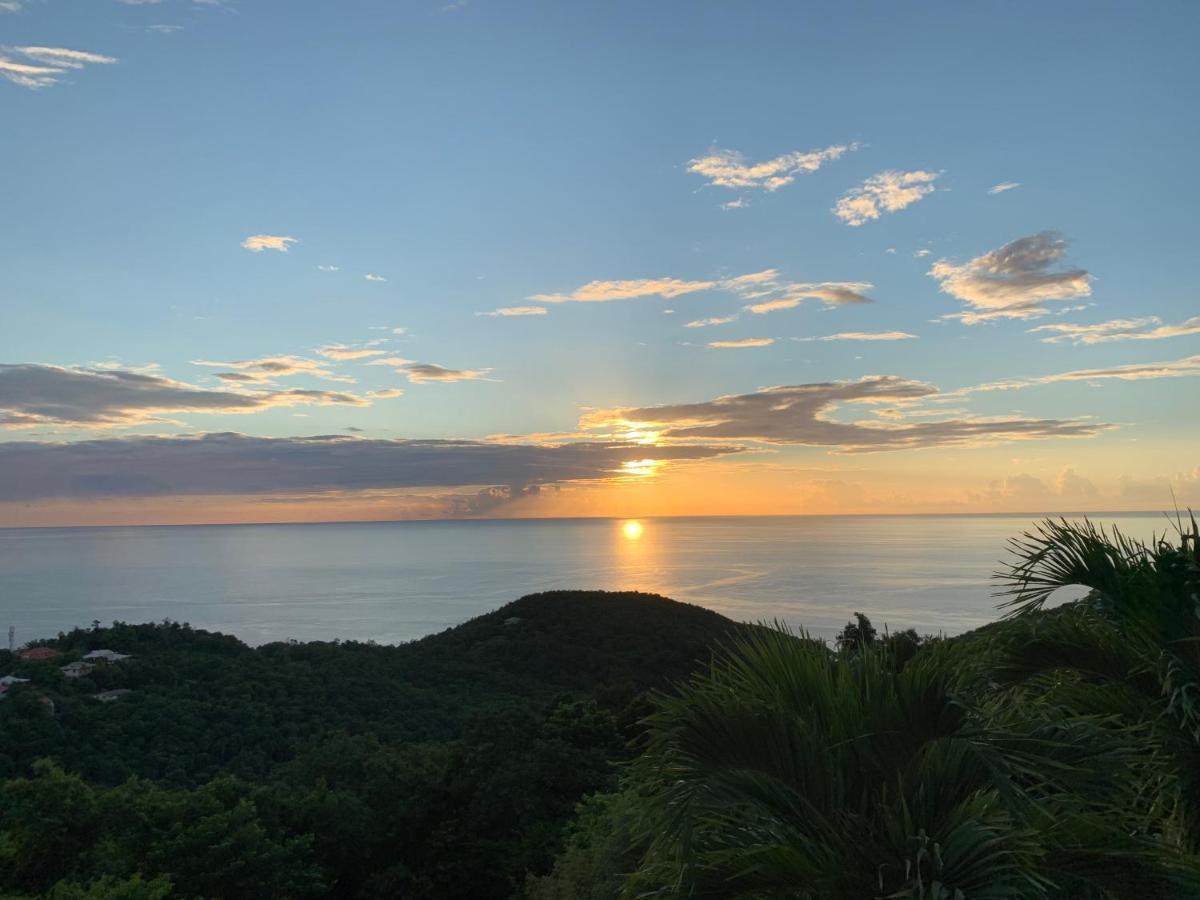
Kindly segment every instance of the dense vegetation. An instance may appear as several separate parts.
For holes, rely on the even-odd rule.
[[[173,624],[84,629],[50,642],[64,657],[47,663],[0,659],[0,671],[26,676],[0,709],[0,896],[74,898],[247,897],[527,897],[533,900],[634,897],[965,898],[1200,898],[1200,552],[1196,522],[1146,546],[1090,526],[1051,522],[1015,543],[1016,561],[1003,573],[1009,617],[956,640],[878,631],[858,612],[832,646],[786,629],[738,626],[706,610],[646,595],[567,593],[531,596],[438,636],[395,648],[363,644],[282,644],[250,649],[235,640]],[[99,646],[136,657],[67,681],[57,667]],[[1091,589],[1086,599],[1048,610],[1054,590],[1070,583]],[[118,687],[132,692],[111,703],[97,703],[92,694]]]
[[[559,592],[529,596],[436,636],[401,646],[348,643],[273,644],[251,649],[235,639],[173,623],[83,628],[46,643],[63,654],[51,661],[22,661],[0,652],[0,673],[28,677],[0,705],[0,829],[0,895],[157,896],[164,890],[183,897],[509,897],[530,873],[549,871],[563,828],[584,796],[615,786],[616,763],[629,757],[636,724],[649,710],[644,692],[684,679],[739,627],[712,611],[650,595],[629,593]],[[134,657],[68,680],[59,667],[101,647]],[[130,690],[116,702],[97,703],[97,692]]]

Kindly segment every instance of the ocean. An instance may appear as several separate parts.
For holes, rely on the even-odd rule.
[[[0,529],[0,629],[15,626],[18,644],[92,622],[172,620],[232,634],[251,644],[283,640],[372,640],[393,644],[435,633],[531,592],[570,588],[647,591],[702,605],[740,621],[781,621],[828,638],[857,610],[869,615],[877,627],[914,628],[923,633],[958,634],[998,618],[991,575],[1006,557],[1005,542],[1031,526],[1034,519],[1020,516],[851,516],[645,519],[632,526],[625,520],[589,519],[30,529]],[[1142,538],[1168,525],[1161,515],[1114,515],[1093,517]]]

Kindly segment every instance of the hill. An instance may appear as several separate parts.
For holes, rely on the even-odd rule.
[[[277,643],[251,648],[232,637],[173,623],[78,629],[45,643],[58,657],[27,660],[0,653],[0,670],[29,680],[12,686],[0,710],[0,893],[4,897],[289,897],[510,897],[520,891],[528,873],[548,873],[576,806],[587,795],[615,787],[616,763],[628,759],[646,704],[643,692],[684,678],[741,626],[708,610],[648,594],[571,591],[531,595],[436,635],[397,647],[358,642]],[[130,656],[69,677],[61,669],[102,648]]]
[[[308,742],[325,733],[371,734],[388,743],[458,739],[473,718],[505,708],[545,705],[559,694],[604,695],[609,704],[626,703],[640,692],[683,678],[737,625],[709,610],[650,594],[566,591],[531,595],[441,633],[411,643],[390,646],[364,642],[273,643],[252,649],[235,638],[171,623],[78,629],[45,643],[62,654],[53,661],[10,660],[0,652],[0,672],[28,678],[0,708],[0,777],[24,773],[35,758],[50,758],[91,780],[113,785],[135,775],[179,786],[193,786],[223,773],[261,780]],[[83,678],[65,678],[59,667],[102,647],[132,656],[131,660],[96,667]],[[97,693],[128,689],[115,703],[96,702]]]

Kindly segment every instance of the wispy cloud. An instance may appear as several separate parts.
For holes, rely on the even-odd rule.
[[[356,360],[385,355],[385,350],[349,346],[342,344],[331,344],[317,350],[318,354],[326,358],[341,361]]]
[[[1118,319],[1089,325],[1066,323],[1047,324],[1030,329],[1030,333],[1044,332],[1049,335],[1040,339],[1045,343],[1059,343],[1068,342],[1084,345],[1133,340],[1157,340],[1200,333],[1200,317],[1194,317],[1174,325],[1164,325],[1159,317],[1150,316],[1136,319]]]
[[[872,419],[850,422],[831,420],[831,412],[846,404],[906,402],[939,394],[933,385],[892,376],[870,376],[857,381],[843,381],[774,387],[748,394],[721,397],[699,403],[589,411],[580,419],[581,430],[634,435],[652,434],[662,441],[731,440],[834,447],[851,452],[862,452],[948,446],[975,446],[1015,440],[1093,436],[1109,426],[1085,420],[1032,419],[1021,417],[958,418],[924,422],[900,422]]]
[[[324,363],[302,357],[285,355],[228,361],[194,360],[193,365],[233,370],[233,373],[218,373],[217,377],[229,382],[256,383],[268,383],[278,378],[300,375],[306,375],[327,380],[352,383],[354,379],[332,372]]]
[[[67,426],[87,428],[103,428],[164,421],[164,416],[185,413],[247,414],[272,408],[302,405],[368,405],[368,401],[349,393],[298,389],[263,391],[233,391],[204,389],[155,375],[123,370],[75,368],[36,364],[0,364],[0,427]]]
[[[948,397],[983,392],[1016,390],[1056,383],[1073,382],[1098,382],[1106,380],[1134,381],[1181,377],[1200,377],[1200,356],[1192,356],[1176,360],[1159,362],[1129,364],[1109,367],[1076,370],[1026,378],[991,382],[947,392],[944,396]]]
[[[1091,295],[1091,275],[1084,269],[1052,270],[1066,256],[1068,244],[1059,234],[1048,231],[1018,239],[960,265],[941,259],[934,264],[929,273],[939,284],[940,290],[964,302],[971,309],[947,316],[971,325],[998,318],[1029,319],[1048,314],[1045,302],[1074,299]]]
[[[779,270],[773,268],[723,278],[707,280],[687,280],[672,278],[594,281],[566,293],[532,295],[528,299],[537,303],[592,302],[607,302],[653,296],[672,298],[708,290],[720,291],[733,294],[748,302],[747,310],[759,314],[796,307],[807,300],[817,300],[828,305],[837,305],[873,302],[866,292],[874,286],[868,282],[830,282],[810,283],[789,281],[781,277]]]
[[[407,378],[410,382],[419,384],[431,382],[452,383],[462,381],[483,379],[493,370],[489,368],[479,369],[453,369],[430,363],[422,363],[400,357],[391,356],[371,360],[368,364],[390,367]]]
[[[834,214],[848,225],[856,227],[877,219],[885,212],[897,212],[917,202],[935,190],[933,183],[941,173],[922,171],[907,172],[888,170],[872,176],[861,185],[846,192],[838,201],[833,210]]]
[[[807,300],[817,300],[831,306],[874,302],[865,294],[874,286],[868,282],[832,282],[814,283],[772,282],[767,296],[747,306],[746,309],[752,313],[763,314],[797,307]]]
[[[64,48],[39,46],[0,46],[0,77],[20,86],[35,90],[53,86],[73,70],[80,70],[89,65],[106,65],[118,63],[116,58],[88,52]],[[21,8],[19,3],[5,11],[15,12]],[[24,58],[25,63],[14,57]]]
[[[695,320],[687,322],[684,327],[691,328],[699,328],[727,324],[737,320],[740,317],[736,314],[722,317],[712,317]]]
[[[745,339],[723,340],[711,342],[706,346],[715,349],[735,349],[756,348],[768,346],[775,342],[775,338],[743,338]]]
[[[725,202],[720,204],[721,208],[727,210],[731,210],[747,208],[751,205],[745,198],[740,197],[734,200]]]
[[[185,26],[173,24],[153,24],[145,27],[145,31],[153,33],[168,34],[176,33],[183,30]]]
[[[377,274],[365,274],[365,280],[373,282],[386,282],[387,280],[385,277]]]
[[[917,335],[901,331],[886,331],[884,332],[842,332],[824,336],[800,338],[794,339],[800,341],[845,341],[884,342],[917,339]]]
[[[710,289],[718,285],[716,281],[687,281],[674,278],[652,278],[646,279],[612,280],[595,280],[566,293],[534,294],[527,299],[540,303],[556,304],[570,302],[609,302],[651,296],[671,298],[694,292]]]
[[[267,250],[282,252],[288,252],[290,245],[299,242],[294,237],[278,235],[256,234],[245,238],[241,244],[243,248],[257,253]]]
[[[339,271],[339,267],[335,265],[318,265],[317,267],[319,271],[330,273]]]
[[[858,149],[857,143],[845,145],[833,145],[820,150],[790,152],[762,162],[749,163],[741,153],[731,150],[714,150],[709,155],[691,160],[687,163],[687,171],[702,176],[709,185],[736,189],[755,188],[773,191],[792,183],[797,175],[813,173],[826,163],[837,159],[847,152]]]
[[[21,0],[0,0],[0,13],[14,13],[20,11],[23,5]]]
[[[1015,182],[1003,182],[995,185],[988,190],[988,194],[995,195],[1015,189],[1020,188],[1023,184]]]
[[[477,316],[494,317],[509,317],[542,316],[547,314],[548,310],[543,306],[513,306],[511,307],[503,307],[490,311],[476,313]]]

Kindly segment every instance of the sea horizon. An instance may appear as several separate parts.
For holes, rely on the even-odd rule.
[[[24,643],[95,622],[177,621],[229,634],[253,645],[282,640],[368,640],[397,644],[433,634],[532,593],[554,590],[634,590],[707,607],[738,621],[779,621],[829,639],[858,610],[893,629],[954,635],[999,619],[991,576],[1003,564],[1009,542],[1049,516],[1045,514],[968,514],[651,517],[628,519],[603,517],[97,526],[0,529],[0,626],[15,625]],[[1143,539],[1170,530],[1171,523],[1161,512],[1086,514],[1093,521]]]
[[[491,517],[483,516],[377,519],[327,519],[307,521],[196,522],[41,525],[0,526],[0,531],[121,529],[130,528],[162,528],[357,525],[384,524],[486,523],[504,523],[569,521],[661,521],[684,520],[786,519],[943,518],[1015,518],[1019,519],[1100,518],[1126,517],[1133,518],[1162,517],[1170,519],[1177,511],[1153,510],[1114,510],[1110,510],[905,512],[801,513],[708,514],[700,515],[600,515]],[[1191,510],[1178,510],[1179,515],[1187,516]]]

